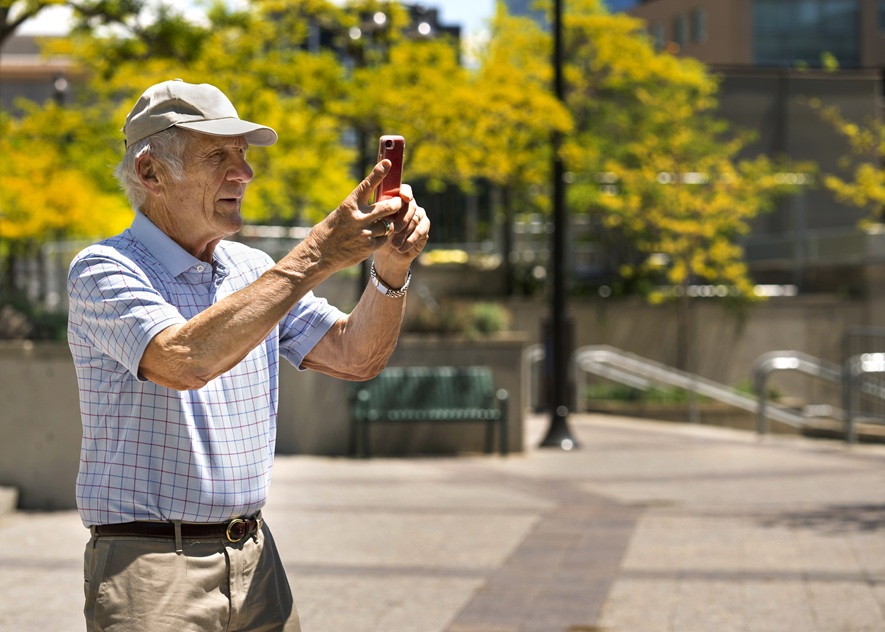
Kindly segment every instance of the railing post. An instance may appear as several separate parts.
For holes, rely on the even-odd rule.
[[[853,412],[855,400],[854,387],[855,379],[854,362],[854,358],[849,358],[845,366],[843,373],[843,403],[845,411],[844,418],[845,442],[849,444],[855,443],[857,439]]]
[[[690,389],[688,389],[689,403],[689,419],[690,423],[697,424],[701,423],[700,415],[698,410],[696,381],[693,377],[691,380]]]
[[[754,387],[756,391],[758,403],[757,416],[757,434],[764,435],[768,434],[769,426],[766,413],[767,395],[766,386],[769,373],[765,364],[757,368],[754,378]]]

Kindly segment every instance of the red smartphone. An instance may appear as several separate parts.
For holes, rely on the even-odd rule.
[[[375,202],[397,196],[402,183],[402,176],[405,140],[401,135],[382,135],[379,140],[378,162],[384,159],[390,160],[392,164],[390,170],[375,191]]]

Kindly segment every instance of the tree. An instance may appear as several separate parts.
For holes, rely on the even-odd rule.
[[[50,6],[64,4],[63,0],[21,0],[17,1],[7,0],[0,0],[0,46],[9,37],[26,21],[36,16],[45,9]]]
[[[49,241],[76,238],[95,238],[118,232],[131,221],[131,214],[125,201],[116,190],[112,175],[106,166],[116,152],[108,142],[93,142],[98,138],[109,138],[108,116],[98,107],[82,110],[66,110],[53,103],[42,107],[25,104],[25,114],[17,120],[0,111],[0,153],[4,158],[0,178],[0,189],[3,193],[0,217],[0,255],[4,286],[13,289],[12,278],[17,261],[30,257],[39,259],[40,246]]]
[[[688,285],[701,282],[726,288],[733,299],[753,300],[753,288],[739,243],[754,216],[771,208],[776,196],[790,191],[775,174],[785,167],[763,156],[752,159],[738,158],[749,137],[732,131],[724,121],[715,116],[717,82],[700,62],[654,51],[639,21],[623,15],[609,16],[590,0],[566,16],[568,103],[577,127],[564,148],[566,162],[576,181],[570,192],[570,206],[597,217],[604,236],[629,243],[618,271],[625,280],[641,281],[651,302],[676,299],[680,314],[676,364],[685,369],[689,361],[691,328]],[[669,263],[661,279],[658,267],[661,261]]]
[[[163,43],[161,38],[156,37],[170,22],[162,18],[164,13],[179,16],[164,5],[158,5],[160,19],[149,18],[145,15],[150,4],[145,0],[0,0],[0,45],[9,37],[26,21],[37,16],[47,8],[64,6],[71,9],[77,30],[88,30],[101,26],[113,25],[126,27],[130,32],[147,40],[153,39],[156,44]],[[178,22],[178,27],[189,26],[181,17],[175,17],[171,22]]]
[[[190,82],[212,81],[229,96],[243,118],[260,121],[276,129],[280,136],[277,145],[248,153],[256,175],[244,202],[244,214],[248,220],[279,222],[316,221],[335,207],[352,188],[353,151],[341,145],[341,128],[334,105],[346,90],[343,66],[331,51],[312,53],[307,50],[308,29],[287,29],[300,20],[335,20],[338,10],[328,2],[302,2],[290,3],[258,2],[245,11],[231,11],[219,5],[207,14],[208,25],[185,25],[180,16],[170,12],[160,16],[160,22],[149,29],[98,36],[86,30],[74,33],[70,39],[54,49],[75,58],[90,80],[74,108],[91,101],[115,104],[112,120],[123,121],[130,106],[148,85],[177,77]],[[163,33],[168,46],[157,46],[155,40],[143,38],[147,31]],[[182,54],[178,42],[196,42],[187,55]]]
[[[572,117],[551,91],[552,69],[549,63],[549,37],[529,19],[509,17],[501,6],[494,21],[491,42],[482,54],[480,67],[465,98],[466,111],[475,113],[469,150],[472,172],[497,186],[501,193],[502,213],[504,220],[504,261],[508,295],[513,292],[514,273],[512,260],[513,224],[517,208],[550,210],[548,190],[552,160],[551,141],[554,132],[565,133],[572,131]]]
[[[819,99],[811,99],[808,104],[820,113],[821,117],[848,140],[851,150],[851,154],[842,158],[839,166],[844,170],[842,174],[824,174],[823,181],[825,186],[832,191],[840,202],[867,210],[869,215],[861,221],[861,228],[869,228],[877,224],[885,223],[885,171],[882,166],[885,161],[885,124],[881,119],[871,118],[860,125],[844,118],[837,107],[823,107]]]

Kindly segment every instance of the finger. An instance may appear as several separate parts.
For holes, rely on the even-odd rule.
[[[425,232],[415,231],[403,244],[403,245],[396,249],[399,253],[406,254],[412,252],[419,253],[422,251],[429,239],[429,232]]]
[[[423,209],[421,209],[413,199],[408,204],[403,206],[399,213],[393,218],[395,223],[397,234],[414,228],[420,220],[419,213],[423,213]]]
[[[402,233],[402,242],[399,244],[393,243],[394,247],[399,251],[405,253],[417,247],[419,252],[429,240],[430,222],[423,209],[419,208],[421,217],[414,229],[410,231]]]
[[[390,217],[398,214],[406,207],[401,198],[397,197],[393,197],[382,200],[371,205],[365,213],[365,218],[367,222],[374,222],[384,217]]]
[[[414,200],[413,192],[411,186],[407,184],[401,184],[399,191],[399,197],[403,200],[405,204],[409,204],[410,202]]]
[[[396,249],[403,245],[410,234],[415,230],[426,215],[425,210],[413,201],[402,218],[398,216],[394,219],[397,223],[396,232],[392,240],[392,244]]]
[[[392,164],[390,160],[384,159],[375,165],[371,173],[361,182],[353,192],[353,194],[361,206],[368,204],[372,193],[380,184],[390,169]]]
[[[382,218],[368,225],[368,229],[372,236],[372,237],[377,239],[382,238],[386,240],[394,230],[394,225],[392,219],[386,218]]]

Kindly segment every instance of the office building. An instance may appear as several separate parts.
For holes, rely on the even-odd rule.
[[[784,155],[794,160],[815,162],[823,173],[839,172],[839,161],[850,152],[847,142],[809,104],[818,100],[822,106],[836,106],[845,118],[861,123],[883,117],[883,71],[885,67],[885,0],[643,0],[627,12],[646,21],[650,35],[659,49],[705,62],[721,78],[720,113],[738,128],[753,130],[759,135],[746,154]],[[795,284],[803,292],[840,292],[850,295],[866,295],[871,289],[871,280],[884,272],[883,236],[866,234],[857,227],[865,211],[838,202],[819,182],[803,188],[799,195],[783,200],[774,212],[757,217],[744,244],[748,262],[758,282]]]
[[[659,46],[678,54],[692,56],[712,65],[803,68],[820,68],[829,55],[835,59],[840,69],[885,68],[885,0],[645,0],[634,4],[627,12],[646,21],[650,32]]]

